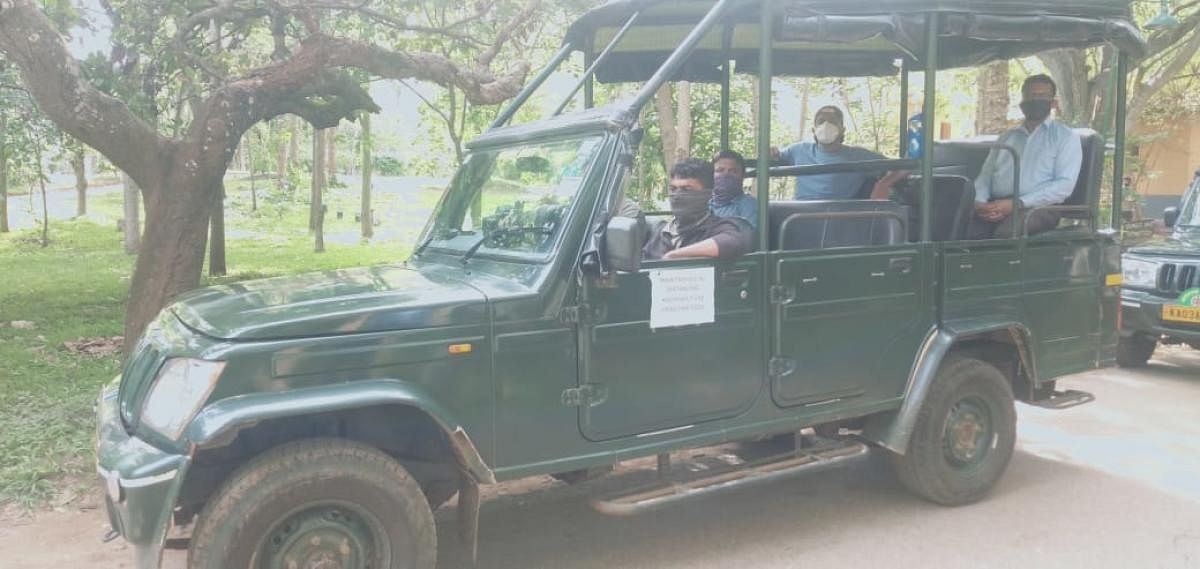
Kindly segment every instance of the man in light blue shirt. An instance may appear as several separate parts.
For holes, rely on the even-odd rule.
[[[786,147],[781,151],[772,148],[773,158],[782,160],[789,165],[800,166],[856,162],[886,159],[880,155],[867,149],[845,145],[844,113],[837,106],[825,106],[818,110],[813,121],[814,142],[798,142]],[[873,199],[886,199],[892,185],[909,173],[903,171],[890,173],[876,182],[874,172],[859,171],[796,176],[794,200],[818,200],[857,199],[869,196]]]
[[[971,239],[1014,238],[1014,216],[1025,215],[1026,234],[1031,235],[1057,228],[1061,214],[1036,208],[1063,203],[1073,193],[1082,165],[1082,144],[1079,136],[1068,127],[1050,118],[1051,111],[1057,107],[1056,84],[1048,75],[1035,75],[1028,78],[1023,85],[1021,107],[1026,119],[1024,124],[1001,135],[998,142],[1014,148],[1020,158],[1019,194],[1014,201],[1012,154],[995,148],[990,152],[975,183],[976,193],[975,215],[969,230]]]
[[[713,160],[714,179],[713,196],[709,203],[711,213],[724,218],[739,218],[745,220],[753,229],[758,227],[758,203],[756,198],[746,194],[743,187],[745,175],[745,159],[739,153],[729,150],[722,150]]]

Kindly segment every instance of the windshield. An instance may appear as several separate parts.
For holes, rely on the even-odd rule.
[[[1184,227],[1200,227],[1200,176],[1193,181],[1192,186],[1184,197],[1184,202],[1180,211],[1180,216],[1177,225]]]
[[[545,142],[472,153],[459,170],[436,209],[420,243],[432,248],[462,251],[464,255],[493,253],[528,255],[543,255],[551,250],[587,173],[600,148],[603,137],[597,136]]]

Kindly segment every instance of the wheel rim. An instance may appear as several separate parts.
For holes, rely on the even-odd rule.
[[[943,449],[945,458],[952,467],[966,470],[975,469],[985,461],[990,453],[995,436],[992,418],[987,405],[980,398],[968,397],[959,401],[952,406],[947,417],[943,434]]]
[[[382,526],[374,516],[355,505],[344,503],[330,503],[310,506],[286,516],[267,533],[257,552],[258,562],[252,566],[262,569],[367,569],[390,566],[390,550]]]

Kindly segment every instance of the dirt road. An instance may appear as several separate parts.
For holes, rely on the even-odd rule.
[[[540,479],[495,488],[483,506],[479,567],[492,569],[737,568],[853,567],[922,568],[1137,568],[1200,569],[1200,350],[1163,349],[1148,370],[1107,370],[1069,378],[1067,386],[1091,390],[1098,401],[1069,411],[1053,412],[1021,406],[1019,450],[993,496],[978,505],[946,510],[906,495],[891,475],[883,456],[875,456],[854,466],[714,497],[633,518],[615,518],[596,513],[586,503],[589,495],[619,486],[622,479],[644,475],[628,467],[607,478],[572,488]],[[98,538],[106,529],[101,511],[46,513],[27,520],[6,520],[0,527],[0,568],[39,569],[72,567],[131,567],[129,550],[119,543],[100,544]],[[440,569],[468,568],[454,529],[454,508],[439,511]],[[172,552],[165,567],[183,569],[183,555]]]

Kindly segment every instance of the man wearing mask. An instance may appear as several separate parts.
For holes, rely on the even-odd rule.
[[[713,167],[707,162],[692,158],[677,163],[671,170],[668,189],[673,219],[660,222],[651,230],[643,249],[643,255],[647,260],[664,259],[713,258],[729,259],[738,257],[749,251],[751,244],[751,234],[745,221],[720,217],[710,212],[709,203],[713,196]]]
[[[989,154],[975,182],[976,194],[975,214],[969,230],[971,239],[1014,238],[1014,219],[1016,215],[1027,215],[1026,230],[1030,235],[1056,228],[1061,217],[1058,213],[1044,210],[1028,211],[1043,206],[1060,204],[1072,194],[1081,168],[1082,160],[1082,145],[1079,136],[1069,128],[1051,118],[1051,111],[1057,107],[1055,82],[1048,75],[1033,75],[1023,83],[1021,108],[1025,117],[1024,124],[1001,135],[997,142],[1014,148],[1020,157],[1019,203],[1013,198],[1013,158],[1009,152],[993,149]]]
[[[711,212],[720,217],[744,219],[752,228],[757,228],[758,216],[758,204],[755,198],[746,194],[743,188],[745,173],[745,160],[739,153],[729,150],[722,150],[713,160],[714,179],[713,196],[709,203]]]
[[[880,155],[867,149],[845,145],[844,113],[836,106],[825,106],[818,110],[813,121],[813,142],[798,142],[786,147],[781,151],[772,147],[772,157],[791,165],[801,166],[855,162],[886,159]],[[869,191],[871,199],[886,199],[893,184],[907,176],[907,171],[891,172],[875,182],[873,173],[860,171],[798,176],[796,180],[794,200],[807,200],[857,199]]]

